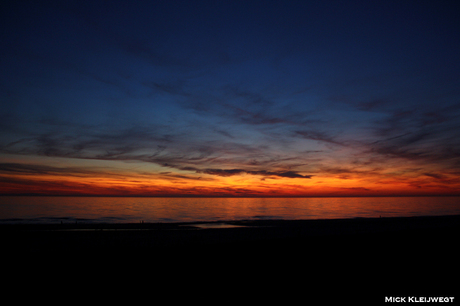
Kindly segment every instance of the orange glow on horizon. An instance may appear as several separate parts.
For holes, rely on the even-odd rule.
[[[223,177],[207,175],[201,175],[193,179],[176,175],[137,176],[132,174],[109,176],[105,175],[93,176],[35,175],[3,175],[0,190],[0,194],[75,195],[128,196],[235,196],[280,197],[323,196],[379,196],[454,195],[460,194],[459,183],[446,185],[428,177],[411,179],[361,177],[357,176],[345,179],[333,176],[325,177],[316,176],[309,179],[302,178],[264,177],[246,174]]]

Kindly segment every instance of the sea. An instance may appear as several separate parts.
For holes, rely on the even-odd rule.
[[[460,215],[460,197],[322,197],[300,198],[227,198],[137,197],[70,197],[56,196],[52,197],[44,196],[0,196],[0,224],[27,224],[36,223],[40,224],[67,223],[143,223],[200,222],[254,220],[346,219],[351,218],[368,218],[422,216]]]

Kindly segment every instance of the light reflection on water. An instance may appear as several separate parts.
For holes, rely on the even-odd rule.
[[[167,198],[115,197],[19,197],[1,196],[0,201],[0,223],[22,223],[26,222],[47,223],[101,222],[106,223],[169,222],[190,222],[235,220],[280,219],[290,220],[299,219],[331,219],[344,218],[446,215],[460,214],[460,197],[393,197],[321,198]]]

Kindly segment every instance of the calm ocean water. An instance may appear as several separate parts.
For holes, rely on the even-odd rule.
[[[447,215],[460,214],[460,197],[388,197],[326,198],[167,198],[117,197],[55,197],[4,196],[0,198],[0,223],[52,223],[83,222],[126,223],[153,222],[178,222],[240,220],[275,219],[293,220],[298,219],[326,219],[372,217],[419,216]]]

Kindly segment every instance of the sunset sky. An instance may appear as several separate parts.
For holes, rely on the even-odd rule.
[[[0,194],[198,196],[363,196],[386,195],[460,195],[460,1],[152,1],[67,1],[5,1],[0,8]]]

